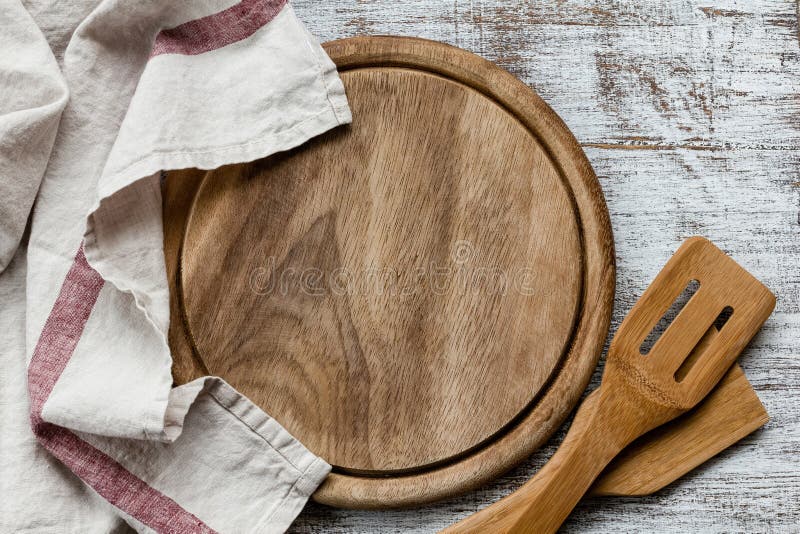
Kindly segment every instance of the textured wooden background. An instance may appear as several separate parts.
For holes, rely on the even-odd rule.
[[[800,355],[797,348],[800,335],[800,54],[795,0],[754,0],[750,2],[671,0],[645,3],[627,0],[524,2],[513,0],[294,0],[296,13],[322,41],[360,34],[398,34],[435,39],[468,49],[505,67],[532,87],[560,114],[582,144],[604,188],[616,237],[618,273],[614,328],[681,241],[694,233],[707,236],[773,289],[779,299],[775,312],[740,361],[772,418],[766,427],[664,491],[646,498],[588,500],[581,504],[563,529],[568,532],[800,532]],[[432,532],[512,492],[545,462],[561,438],[557,435],[544,450],[497,482],[459,498],[414,510],[383,512],[343,511],[310,504],[293,527],[295,532]]]

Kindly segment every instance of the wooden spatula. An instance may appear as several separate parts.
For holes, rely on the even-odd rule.
[[[691,238],[685,242],[658,275],[622,323],[610,346],[601,386],[587,397],[578,410],[565,440],[550,460],[535,477],[510,496],[450,527],[445,532],[517,532],[537,534],[555,532],[609,462],[638,437],[689,410],[707,395],[723,376],[775,307],[775,297],[769,290],[705,238]],[[700,287],[647,353],[642,355],[642,347],[646,339],[681,291],[694,281]],[[714,324],[727,312],[731,314],[717,334]]]
[[[740,366],[735,363],[715,388],[695,408],[679,417],[643,435],[628,446],[611,462],[588,492],[588,496],[639,496],[652,494],[668,485],[764,425],[769,419],[768,414]]]

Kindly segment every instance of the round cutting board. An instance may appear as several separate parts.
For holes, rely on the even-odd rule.
[[[168,176],[165,197],[165,246],[174,299],[170,337],[177,383],[208,373],[222,377],[270,414],[307,447],[333,465],[333,473],[314,495],[319,502],[346,507],[389,507],[423,503],[470,489],[506,470],[536,449],[559,425],[578,400],[594,368],[607,331],[613,299],[614,255],[608,215],[599,185],[581,149],[560,119],[535,93],[504,70],[465,51],[425,40],[388,37],[361,37],[327,43],[326,49],[339,69],[353,114],[352,125],[335,129],[291,151],[249,163],[207,171],[181,171]]]

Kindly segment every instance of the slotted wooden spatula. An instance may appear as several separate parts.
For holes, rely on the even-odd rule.
[[[706,398],[691,411],[647,433],[626,447],[607,467],[588,492],[587,496],[640,496],[652,494],[670,484],[767,423],[769,419],[767,412],[740,366],[735,364]]]
[[[565,440],[550,460],[535,477],[510,496],[448,528],[445,532],[515,532],[540,534],[556,531],[609,462],[636,438],[689,410],[707,395],[723,376],[775,307],[775,297],[767,288],[706,239],[696,237],[686,241],[665,266],[622,323],[610,345],[601,386],[587,397],[578,410]],[[699,283],[699,288],[648,352],[642,350],[645,340],[676,298],[691,283]],[[724,314],[729,316],[719,332],[713,326]]]

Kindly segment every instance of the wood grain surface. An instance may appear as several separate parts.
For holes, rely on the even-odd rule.
[[[195,195],[197,173],[169,175],[166,198],[167,256],[178,307],[171,334],[178,383],[209,373],[221,376],[260,405],[309,448],[333,464],[336,469],[314,496],[319,501],[344,507],[380,507],[419,504],[480,485],[532,452],[564,419],[588,381],[604,338],[613,294],[613,250],[607,212],[595,178],[569,131],[535,94],[508,73],[472,54],[430,41],[390,38],[343,40],[325,45],[341,72],[354,114],[354,125],[330,132],[296,150],[249,164],[228,166],[205,174]],[[188,218],[184,221],[185,199],[194,196]],[[183,241],[173,239],[173,229],[185,227]]]
[[[371,68],[344,72],[343,77],[356,124],[330,133],[293,152],[248,166],[232,166],[207,175],[198,193],[186,231],[182,257],[182,284],[187,323],[199,354],[210,373],[221,377],[276,417],[301,442],[335,466],[349,471],[379,473],[412,470],[459,455],[494,436],[530,403],[553,372],[569,342],[580,299],[582,274],[580,236],[570,197],[549,157],[521,123],[478,92],[444,78],[407,69]]]
[[[799,233],[800,191],[800,55],[796,7],[792,0],[702,2],[677,0],[654,3],[573,1],[533,2],[470,0],[412,2],[336,0],[324,3],[294,0],[294,9],[321,41],[359,34],[392,34],[420,36],[458,45],[499,63],[531,86],[558,112],[579,139],[601,181],[611,213],[616,241],[618,273],[614,322],[616,326],[682,240],[697,233],[708,236],[773,290],[778,298],[776,310],[740,360],[772,419],[765,427],[672,486],[648,497],[590,499],[580,504],[563,528],[567,532],[796,532],[800,517],[800,477],[795,462],[800,449],[800,365],[797,358],[797,341],[800,337]],[[489,504],[519,487],[548,459],[564,434],[500,480],[458,498],[412,511],[381,512],[347,511],[310,504],[292,527],[294,532],[433,532]]]

